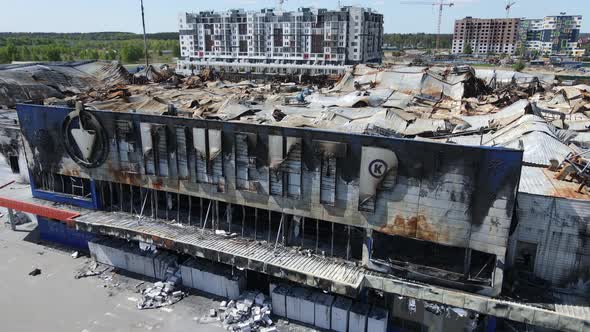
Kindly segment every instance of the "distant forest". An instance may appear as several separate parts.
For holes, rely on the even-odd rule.
[[[125,32],[95,32],[93,33],[0,33],[0,63],[9,63],[13,61],[67,61],[91,59],[118,60],[124,63],[137,63],[143,61],[143,38],[141,34],[137,34]],[[151,60],[158,62],[170,62],[172,57],[179,56],[178,32],[148,33],[148,40]],[[415,34],[384,34],[384,44],[402,49],[413,48],[435,48],[436,34],[431,34],[419,33]],[[451,48],[452,35],[443,35],[441,39],[441,48]]]
[[[13,61],[68,61],[92,59],[118,60],[125,64],[143,62],[143,35],[125,32],[64,33],[0,33],[0,63],[9,63]],[[149,33],[148,38],[151,62],[171,62],[173,57],[178,57],[180,52],[177,32]],[[434,49],[436,42],[436,34],[416,33],[407,34],[387,33],[384,36],[384,45],[401,49],[410,49],[414,48],[427,49]],[[452,47],[452,34],[443,34],[441,38],[441,47],[448,49]],[[587,51],[590,54],[590,45],[586,45]],[[580,36],[588,36],[588,33],[584,33]]]
[[[401,34],[397,33],[384,33],[384,43],[390,47],[394,47],[400,49],[414,49],[418,48],[423,49],[434,49],[436,46],[436,34],[416,33]],[[452,48],[452,34],[441,34],[441,43],[440,47],[448,49]]]
[[[97,32],[95,33],[0,33],[0,63],[9,63],[13,61],[67,61],[93,59],[118,60],[124,63],[135,63],[143,61],[143,35],[124,32]],[[161,62],[170,62],[173,56],[179,56],[179,48],[178,33],[160,33],[148,34],[148,46],[150,50],[150,57],[152,61]]]

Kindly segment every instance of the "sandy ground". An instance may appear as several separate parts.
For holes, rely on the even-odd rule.
[[[74,249],[61,247],[53,244],[39,242],[36,221],[17,227],[17,231],[13,233],[8,223],[6,208],[0,208],[0,284],[0,315],[1,331],[87,332],[108,331],[225,331],[219,321],[207,317],[209,309],[218,307],[221,299],[202,293],[191,292],[189,296],[169,307],[149,310],[140,310],[135,306],[140,297],[137,288],[143,282],[143,288],[152,281],[121,271],[109,271],[100,276],[75,279],[75,275],[91,262],[91,258],[83,256],[76,259],[70,257]],[[16,197],[30,195],[30,188],[26,185],[16,183],[0,190],[0,196]],[[277,327],[279,331],[314,331],[313,329],[279,320]],[[6,165],[0,160],[0,186],[15,178]],[[37,276],[28,276],[35,267],[41,269],[41,274]]]

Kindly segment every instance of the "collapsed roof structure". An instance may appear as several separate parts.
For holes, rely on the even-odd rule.
[[[165,69],[151,67],[133,77],[115,63],[91,63],[63,65],[32,65],[0,68],[0,103],[10,108],[19,103],[42,100],[45,105],[18,104],[17,109],[24,143],[17,154],[26,155],[34,197],[80,206],[80,215],[63,221],[80,231],[152,243],[165,249],[208,259],[353,298],[365,290],[384,295],[382,304],[393,311],[399,294],[426,304],[437,303],[527,324],[572,331],[590,326],[586,312],[563,313],[570,300],[583,307],[590,280],[586,272],[590,266],[588,174],[585,152],[590,140],[590,90],[586,85],[558,86],[553,76],[457,67],[385,67],[355,66],[334,84],[287,83],[279,81],[229,83],[210,73],[185,78]],[[538,305],[541,292],[546,305]],[[11,206],[6,198],[0,205]]]

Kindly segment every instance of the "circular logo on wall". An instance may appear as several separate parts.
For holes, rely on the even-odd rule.
[[[384,176],[387,171],[388,166],[386,162],[380,159],[375,159],[369,163],[369,172],[372,176],[376,178],[380,178]]]
[[[94,114],[84,110],[77,110],[68,114],[64,120],[62,128],[62,137],[67,152],[74,161],[82,166],[89,168],[97,167],[104,163],[108,154],[108,138],[103,126]]]

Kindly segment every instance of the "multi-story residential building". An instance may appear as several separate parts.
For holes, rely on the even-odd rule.
[[[578,47],[578,42],[582,21],[582,16],[578,15],[560,15],[558,16],[548,16],[542,19],[525,19],[521,21],[520,32],[520,40],[528,52],[536,51],[543,55],[563,55],[580,56],[584,54],[584,50]]]
[[[374,12],[370,9],[350,6],[346,6],[336,10],[305,8],[290,12],[265,9],[258,11],[231,10],[224,12],[207,11],[196,13],[182,13],[179,18],[181,57],[177,68],[182,72],[194,72],[208,67],[233,72],[274,73],[295,73],[326,74],[341,73],[348,65],[367,62],[380,62],[382,57],[383,25],[383,15]]]
[[[484,19],[468,17],[455,22],[452,50],[452,54],[457,54],[464,53],[468,45],[471,49],[473,54],[485,54],[494,53],[513,54],[517,51],[519,19]]]

